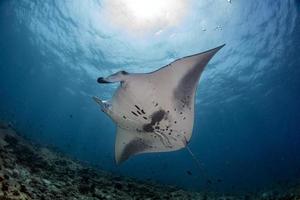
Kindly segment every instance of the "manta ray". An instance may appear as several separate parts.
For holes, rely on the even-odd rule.
[[[115,160],[117,164],[124,162],[130,157],[137,154],[155,152],[168,152],[178,150],[186,147],[191,138],[193,129],[195,106],[195,96],[198,83],[201,74],[207,64],[210,60],[225,44],[213,49],[200,53],[178,59],[163,67],[155,71],[148,73],[129,73],[125,71],[120,71],[107,77],[101,77],[97,79],[97,83],[104,84],[120,82],[120,85],[116,90],[111,100],[106,101],[94,96],[93,98],[100,106],[102,111],[108,115],[115,123],[117,127],[115,146]]]

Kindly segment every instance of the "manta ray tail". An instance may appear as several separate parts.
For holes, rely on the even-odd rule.
[[[202,170],[203,170],[202,164],[200,162],[194,154],[189,147],[190,146],[186,146],[186,150],[187,149],[189,153],[192,157],[196,163],[198,167]]]
[[[207,173],[206,173],[204,168],[202,164],[201,163],[194,154],[191,150],[187,144],[186,147],[186,148],[189,153],[192,157],[195,162],[196,162],[197,166],[199,169],[202,177],[208,182],[209,181],[210,183],[210,179],[207,175]]]

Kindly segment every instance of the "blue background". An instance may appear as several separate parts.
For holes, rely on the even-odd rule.
[[[100,85],[96,83],[97,76],[105,76],[120,70],[132,72],[150,72],[180,57],[200,52],[226,43],[225,47],[213,58],[202,75],[197,92],[195,125],[190,147],[203,165],[207,175],[213,180],[221,179],[221,183],[213,181],[212,188],[218,190],[256,189],[288,181],[292,183],[300,180],[300,2],[293,0],[242,0],[229,2],[225,0],[191,1],[189,14],[180,25],[164,30],[162,34],[149,33],[143,36],[136,37],[128,32],[109,27],[106,20],[101,18],[102,2],[98,1],[1,0],[0,5],[0,118],[12,122],[20,132],[36,142],[56,148],[71,156],[102,169],[108,170],[116,174],[128,175],[142,179],[152,179],[162,183],[176,185],[187,188],[201,190],[205,181],[195,163],[186,150],[168,153],[146,154],[134,157],[119,167],[114,164],[114,149],[115,127],[111,120],[101,112],[90,96],[95,95],[109,99],[117,85]],[[187,174],[187,170],[192,171],[192,176]]]

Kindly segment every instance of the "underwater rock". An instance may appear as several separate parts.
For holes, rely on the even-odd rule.
[[[183,190],[177,187],[165,186],[153,183],[139,181],[126,177],[118,176],[102,171],[93,169],[58,153],[43,147],[38,147],[21,137],[14,131],[12,127],[5,126],[0,124],[0,200],[16,199],[25,200],[37,199],[52,200],[61,199],[65,200],[72,199],[93,200],[104,199],[123,199],[174,200],[185,200],[189,199],[202,200],[222,199],[231,200],[274,199],[274,200],[285,199],[287,200],[300,199],[300,187],[295,187],[288,191],[277,193],[273,191],[267,191],[251,195],[247,194],[236,196],[230,195],[224,196],[213,193],[201,193]]]
[[[118,190],[122,190],[123,187],[122,184],[117,182],[118,183],[115,183],[114,187]]]

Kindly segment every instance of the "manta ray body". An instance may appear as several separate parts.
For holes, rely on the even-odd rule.
[[[93,97],[96,102],[101,106],[101,110],[109,116],[117,124],[117,131],[115,145],[115,159],[117,164],[127,160],[130,156],[143,153],[154,152],[166,152],[178,150],[186,147],[192,135],[194,120],[194,115],[195,95],[199,79],[202,72],[209,61],[224,45],[218,47],[204,52],[179,59],[157,70],[150,73],[130,73],[123,71],[118,72],[107,77],[102,77],[98,78],[98,83],[111,83],[120,82],[120,85],[115,92],[112,99],[108,101],[104,101],[97,97]]]

